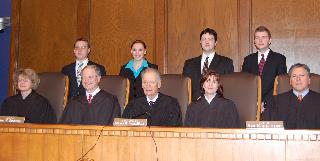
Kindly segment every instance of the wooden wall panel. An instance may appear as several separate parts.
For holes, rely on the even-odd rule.
[[[132,56],[130,52],[130,46],[133,41],[137,39],[140,39],[145,41],[147,45],[147,54],[146,56],[149,61],[154,62],[155,56],[155,5],[154,1],[146,0],[123,0],[119,1],[109,0],[91,0],[90,27],[90,38],[92,47],[91,48],[91,59],[105,66],[107,70],[107,74],[118,74],[121,66],[126,63]]]
[[[61,0],[50,1],[40,0],[21,0],[19,35],[19,44],[18,57],[19,67],[29,67],[34,69],[38,72],[49,71],[60,71],[63,66],[73,60],[73,43],[77,36],[77,20],[78,0],[67,0],[69,1]]]
[[[173,1],[168,1],[168,73],[182,73],[183,64],[186,59],[197,56],[201,54],[201,50],[199,34],[204,28],[209,27],[215,29],[218,34],[218,44],[216,49],[219,54],[229,57],[234,60],[235,71],[239,70],[238,57],[238,30],[237,26],[238,22],[238,1],[232,0],[201,0],[197,1],[181,0],[177,0]]]
[[[292,64],[300,62],[307,64],[310,66],[312,72],[320,74],[320,59],[319,55],[320,45],[320,9],[320,0],[268,0],[269,1],[261,0],[252,0],[252,32],[259,25],[265,25],[272,31],[272,44],[270,48],[283,54],[287,57],[287,63],[288,69]]]

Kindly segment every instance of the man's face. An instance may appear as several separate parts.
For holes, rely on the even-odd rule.
[[[142,82],[142,87],[144,91],[144,93],[149,99],[153,99],[157,94],[158,93],[158,89],[161,87],[161,83],[157,78],[156,74],[153,72],[147,72],[143,75]]]
[[[206,53],[208,53],[213,52],[217,44],[217,42],[215,40],[214,36],[209,34],[210,33],[205,33],[207,34],[203,34],[201,37],[200,43],[203,51]]]
[[[290,84],[294,90],[296,90],[298,92],[302,92],[307,89],[309,88],[310,82],[311,82],[307,71],[302,67],[296,67],[298,68],[294,68],[290,77]]]
[[[82,72],[82,82],[83,86],[86,90],[86,91],[90,93],[94,92],[95,89],[98,88],[98,83],[100,82],[101,76],[97,75],[96,71],[92,68],[84,68]]]
[[[268,33],[264,31],[262,32],[256,32],[254,36],[254,40],[255,48],[256,46],[257,50],[262,51],[264,51],[268,49],[270,44],[271,44],[271,39],[268,34]]]
[[[77,41],[75,44],[74,49],[74,53],[76,57],[76,59],[81,61],[82,60],[86,59],[87,58],[89,53],[90,53],[90,47],[89,49],[88,45],[86,41]]]

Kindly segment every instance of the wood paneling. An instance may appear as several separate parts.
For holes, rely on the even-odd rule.
[[[155,2],[148,0],[123,0],[119,1],[111,0],[91,0],[90,27],[91,53],[91,59],[105,66],[108,74],[118,74],[120,70],[121,65],[125,64],[132,56],[130,52],[130,46],[132,42],[138,39],[144,40],[147,45],[147,54],[146,56],[149,61],[154,62],[155,58]]]
[[[217,53],[228,57],[234,60],[235,70],[238,70],[238,30],[237,26],[238,20],[238,1],[232,0],[201,0],[197,1],[181,0],[177,0],[173,1],[168,1],[168,73],[182,73],[183,66],[186,59],[197,56],[201,54],[200,38],[199,36],[201,31],[205,28],[209,27],[215,29],[218,34],[218,44],[216,49]]]
[[[0,160],[22,160],[26,161],[43,160],[60,160],[64,161],[77,160],[89,150],[93,145],[97,144],[84,158],[94,159],[96,161],[104,160],[113,161],[209,161],[215,160],[224,161],[286,161],[290,160],[309,161],[315,161],[320,159],[318,152],[320,145],[320,130],[267,130],[223,129],[201,128],[130,127],[113,127],[91,126],[47,125],[25,124],[0,124],[0,141],[4,146],[0,146]]]
[[[34,69],[38,72],[51,71],[60,71],[63,65],[70,63],[73,59],[73,43],[77,36],[77,20],[78,0],[67,0],[69,1],[61,0],[50,1],[38,0],[21,0],[19,35],[19,58],[18,56],[19,67],[29,67]]]
[[[306,1],[302,0],[270,0],[266,1],[262,0],[252,0],[252,32],[259,25],[265,25],[272,31],[272,42],[271,49],[272,49],[283,54],[287,57],[287,63],[288,69],[292,64],[300,62],[308,64],[312,72],[320,74],[320,59],[319,55],[320,45],[320,9],[320,0],[310,0]]]

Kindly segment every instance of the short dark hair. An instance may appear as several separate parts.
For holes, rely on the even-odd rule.
[[[217,81],[219,85],[217,90],[216,92],[218,96],[219,97],[223,97],[223,87],[220,80],[220,75],[218,73],[211,69],[209,69],[205,71],[202,75],[200,81],[200,88],[201,96],[204,97],[205,91],[203,87],[204,82],[208,80],[210,76],[213,76],[216,81]]]
[[[132,42],[131,47],[132,48],[134,44],[139,43],[141,43],[143,46],[145,50],[147,47],[145,42],[141,40],[134,40],[136,41]]]
[[[263,26],[258,26],[255,30],[254,35],[255,37],[255,33],[260,32],[267,32],[267,33],[270,39],[271,37],[271,33],[269,29],[267,27]]]
[[[80,41],[83,41],[87,43],[88,48],[90,48],[90,44],[88,39],[82,37],[77,39],[76,39],[74,43],[74,48],[76,44],[76,43]]]
[[[303,68],[307,71],[307,72],[310,77],[310,68],[305,64],[299,63],[295,63],[297,64],[292,65],[289,70],[288,74],[291,76],[293,70],[296,68],[302,67]]]
[[[217,36],[218,36],[216,31],[210,28],[205,28],[207,29],[202,30],[200,34],[200,41],[202,36],[203,35],[207,33],[209,33],[209,34],[214,36],[215,41],[217,41]]]

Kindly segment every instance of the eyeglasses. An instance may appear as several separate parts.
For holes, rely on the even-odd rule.
[[[78,47],[74,47],[74,50],[80,50],[88,48],[88,46],[82,46]]]

